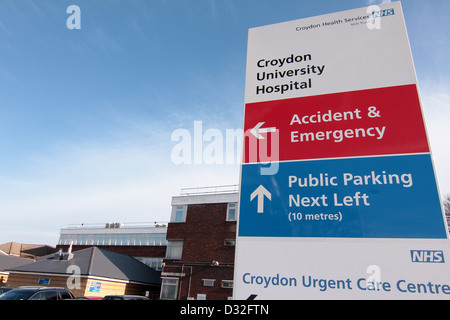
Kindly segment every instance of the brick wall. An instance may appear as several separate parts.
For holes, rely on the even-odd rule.
[[[207,204],[189,205],[187,211],[186,222],[182,223],[170,223],[167,233],[167,240],[184,240],[182,261],[209,262],[215,260],[225,264],[234,263],[235,247],[225,247],[225,239],[236,239],[236,221],[226,221],[227,207],[227,203],[222,204]]]
[[[233,280],[235,248],[234,246],[225,246],[225,239],[236,239],[236,221],[226,221],[228,207],[226,203],[218,204],[202,204],[188,205],[185,222],[179,223],[169,223],[167,234],[167,240],[183,240],[182,260],[165,260],[166,265],[162,271],[171,274],[184,274],[179,279],[179,299],[183,300],[189,297],[197,299],[199,294],[206,294],[206,300],[225,300],[232,296],[232,288],[222,288],[222,280]],[[204,279],[214,280],[213,286],[204,286]],[[218,261],[218,266],[211,266],[213,261]]]

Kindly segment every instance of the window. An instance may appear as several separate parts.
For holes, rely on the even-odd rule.
[[[155,245],[157,242],[156,236],[158,235],[154,234],[149,234],[149,244],[151,245]]]
[[[161,271],[162,269],[163,258],[151,257],[153,258],[147,257],[134,257],[138,260],[150,267],[158,271]]]
[[[137,234],[135,240],[135,244],[138,245],[145,245],[145,238],[144,234]]]
[[[82,245],[87,245],[88,243],[88,235],[80,235],[79,238],[79,243]]]
[[[56,291],[47,291],[46,294],[46,300],[58,300],[59,296],[58,298],[58,292]]]
[[[58,292],[51,290],[47,291],[44,291],[38,292],[31,297],[30,300],[58,300]]]
[[[172,209],[172,213],[171,222],[185,222],[186,220],[186,211],[187,207],[185,206],[174,206]]]
[[[155,234],[156,240],[155,245],[167,245],[166,234],[164,233],[162,234]]]
[[[70,295],[70,293],[64,290],[61,290],[60,292],[59,290],[60,298],[64,300],[66,299],[70,299],[74,298]]]
[[[166,253],[166,258],[169,259],[176,259],[180,260],[182,256],[183,242],[184,241],[168,241]]]
[[[225,242],[225,246],[230,247],[235,247],[236,240],[234,239],[226,239]]]
[[[77,235],[65,235],[61,236],[59,243],[65,245],[69,244],[73,241],[73,245],[107,245],[126,246],[133,245],[146,246],[150,245],[151,246],[155,245],[158,246],[167,244],[166,233],[123,233],[118,234],[99,234]]]
[[[59,244],[61,245],[65,245],[68,238],[66,235],[61,235],[60,237]]]
[[[222,288],[233,288],[233,280],[222,280]]]
[[[236,221],[236,214],[237,204],[235,203],[230,203],[228,204],[227,215],[227,221]]]
[[[203,286],[208,287],[213,287],[215,282],[215,279],[202,279],[203,283]]]
[[[150,245],[150,235],[146,234],[145,234],[141,237],[143,237],[142,241],[144,242],[141,244],[146,245]]]
[[[176,300],[177,298],[178,284],[178,279],[172,278],[163,278],[162,281],[160,298],[162,299],[171,300]]]
[[[35,294],[28,300],[46,300],[46,293],[44,292],[39,292]]]

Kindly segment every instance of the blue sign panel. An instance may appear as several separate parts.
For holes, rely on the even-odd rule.
[[[52,279],[46,278],[39,278],[38,283],[40,285],[49,285],[51,280]]]
[[[277,174],[264,176],[259,173],[264,164],[254,164],[242,165],[242,180],[239,237],[328,237],[351,238],[413,238],[446,239],[446,232],[441,209],[431,157],[428,153],[416,155],[337,159],[329,160],[281,162]]]

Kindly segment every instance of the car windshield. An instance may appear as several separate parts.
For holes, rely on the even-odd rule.
[[[34,293],[34,291],[30,290],[12,290],[7,292],[6,292],[1,295],[0,296],[0,300],[28,300]]]

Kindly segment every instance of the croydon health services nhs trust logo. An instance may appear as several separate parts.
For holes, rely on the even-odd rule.
[[[380,10],[380,8],[376,6],[373,6],[368,8],[370,9],[368,10],[371,11],[372,18],[379,18],[387,16],[395,15],[395,13],[394,8]],[[370,10],[371,8],[373,9],[371,10]]]
[[[395,11],[394,8],[385,9],[381,10],[381,8],[375,5],[374,5],[367,7],[367,12],[369,15],[367,18],[367,28],[371,30],[377,29],[381,29],[381,18],[384,17],[395,15]]]
[[[445,263],[444,254],[442,250],[410,250],[411,258],[412,262],[417,263]]]

